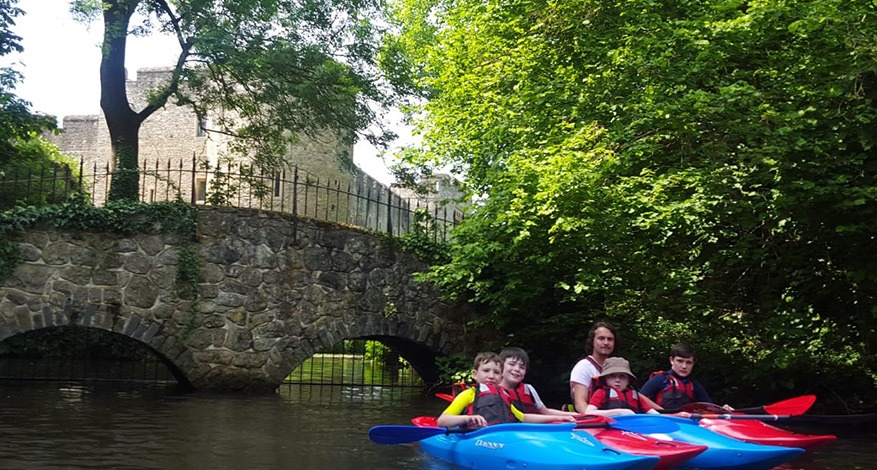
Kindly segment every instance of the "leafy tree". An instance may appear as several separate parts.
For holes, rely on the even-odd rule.
[[[458,231],[451,262],[435,267],[430,277],[454,294],[486,306],[481,321],[550,352],[581,347],[579,330],[597,316],[607,316],[621,323],[630,342],[623,353],[647,369],[663,364],[667,346],[678,338],[701,345],[702,357],[724,361],[726,391],[741,383],[804,389],[824,380],[826,372],[851,379],[850,407],[877,382],[877,242],[877,146],[877,3],[845,0],[740,1],[706,0],[555,1],[551,0],[400,0],[394,7],[400,33],[387,43],[383,62],[401,90],[411,91],[424,103],[414,108],[425,145],[404,154],[409,165],[448,166],[464,173],[471,190],[484,198]],[[577,343],[557,346],[561,333]]]
[[[386,99],[379,89],[371,65],[379,31],[373,26],[380,2],[376,0],[331,0],[327,1],[293,0],[73,0],[71,9],[77,18],[86,21],[102,17],[104,26],[103,53],[100,67],[101,105],[109,130],[115,168],[110,197],[135,199],[138,192],[138,133],[143,121],[168,102],[192,107],[198,116],[206,116],[209,109],[224,111],[213,120],[215,130],[236,137],[232,150],[252,157],[257,166],[273,167],[281,163],[286,146],[300,135],[332,130],[349,142],[375,118],[369,104]],[[155,30],[175,35],[181,48],[169,84],[152,92],[145,107],[133,110],[126,95],[124,67],[127,37]]]
[[[31,113],[29,108],[30,104],[16,96],[13,91],[21,77],[20,73],[9,67],[0,68],[0,169],[18,154],[16,147],[17,143],[29,139],[32,134],[55,128],[55,121],[52,117]],[[0,0],[0,56],[22,51],[21,38],[12,33],[11,29],[15,24],[14,19],[23,12],[15,6],[18,0]]]
[[[16,70],[7,67],[0,69],[0,183],[0,208],[7,208],[17,204],[39,204],[66,192],[69,188],[56,185],[50,188],[42,188],[30,181],[28,176],[52,173],[63,166],[63,159],[57,149],[39,135],[44,131],[54,130],[57,126],[53,117],[32,113],[29,108],[31,104],[16,96],[13,91],[21,76]],[[15,6],[16,0],[0,0],[0,56],[22,51],[21,38],[11,32],[11,27],[15,25],[14,19],[23,12]]]

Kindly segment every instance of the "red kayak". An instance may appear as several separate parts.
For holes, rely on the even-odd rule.
[[[739,440],[752,443],[778,446],[804,448],[808,453],[825,447],[832,443],[837,437],[833,435],[816,435],[800,434],[776,427],[757,420],[711,419],[701,419],[699,424],[703,427],[720,434]]]
[[[809,452],[824,448],[837,439],[835,435],[814,435],[800,434],[776,427],[756,419],[733,419],[734,414],[742,415],[746,411],[762,411],[770,415],[799,415],[805,413],[816,400],[815,395],[805,395],[784,400],[755,409],[748,409],[738,410],[730,413],[730,418],[726,415],[727,411],[717,405],[709,403],[691,403],[683,406],[682,410],[691,413],[711,413],[726,416],[722,419],[705,418],[700,420],[700,426],[720,434],[739,440],[752,443],[777,446],[802,448]],[[757,418],[751,415],[747,418]]]
[[[635,455],[650,456],[656,456],[660,459],[654,469],[668,469],[677,467],[708,449],[708,446],[698,445],[675,441],[663,441],[641,434],[609,428],[589,428],[580,431],[591,433],[602,443],[619,451]]]
[[[589,432],[599,441],[615,450],[635,455],[646,456],[656,456],[660,459],[653,469],[662,470],[677,467],[694,457],[707,450],[707,446],[691,444],[673,441],[664,441],[640,434],[611,428],[586,428],[577,431],[584,432]],[[421,416],[412,419],[412,423],[418,426],[437,426],[436,417],[426,416]],[[598,416],[589,416],[582,420],[578,420],[577,424],[594,424],[607,422],[612,420]]]

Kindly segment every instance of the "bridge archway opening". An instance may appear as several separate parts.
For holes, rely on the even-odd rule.
[[[314,353],[287,376],[284,385],[296,385],[342,387],[341,397],[375,400],[390,399],[405,396],[422,395],[437,382],[439,375],[435,360],[437,354],[421,344],[393,336],[366,336],[341,340],[330,347]]]
[[[9,336],[0,341],[0,379],[99,382],[154,383],[179,386],[183,389],[191,389],[191,384],[182,372],[162,354],[145,344],[122,334],[96,328],[74,325],[39,328]]]

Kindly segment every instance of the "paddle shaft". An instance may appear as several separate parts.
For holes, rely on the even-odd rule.
[[[877,413],[872,413],[868,414],[846,415],[757,415],[735,414],[692,414],[690,418],[694,420],[707,419],[746,420],[777,421],[781,420],[788,421],[806,423],[839,424],[852,424],[873,422],[877,421]]]
[[[380,444],[401,444],[414,442],[434,436],[470,432],[480,428],[456,427],[452,428],[438,427],[427,427],[404,425],[382,425],[373,427],[369,431],[369,438],[374,442]],[[666,433],[673,432],[679,429],[677,424],[663,418],[643,415],[620,416],[612,422],[600,423],[583,423],[574,425],[574,429],[601,428],[612,428],[626,431],[644,433]],[[533,426],[553,426],[550,424],[539,424]]]

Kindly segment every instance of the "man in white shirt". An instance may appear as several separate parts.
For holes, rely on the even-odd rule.
[[[588,404],[589,392],[592,382],[601,374],[603,361],[614,353],[616,346],[616,331],[613,325],[604,321],[599,321],[593,325],[589,331],[584,350],[590,355],[579,360],[571,371],[570,382],[571,395],[575,409],[579,413],[584,414]]]

